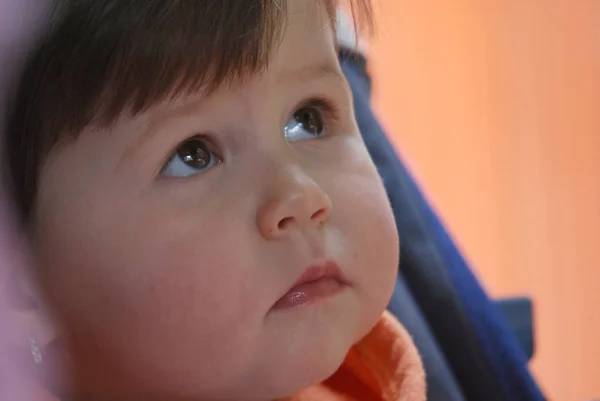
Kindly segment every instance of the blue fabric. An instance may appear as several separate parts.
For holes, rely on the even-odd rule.
[[[518,401],[541,400],[545,399],[532,377],[527,366],[527,358],[514,335],[510,331],[499,310],[489,299],[437,217],[431,209],[427,207],[423,198],[424,211],[431,228],[432,240],[438,243],[451,277],[467,313],[470,317],[483,347],[491,362],[501,384],[510,400]]]
[[[518,297],[516,298],[509,298],[497,300],[495,302],[517,339],[520,346],[528,360],[531,360],[535,351],[533,322],[533,305],[531,299],[524,297]]]
[[[444,354],[452,372],[446,372],[455,377],[468,400],[479,400],[535,401],[545,399],[529,372],[526,358],[498,309],[489,299],[455,246],[442,224],[424,198],[416,184],[399,159],[375,118],[369,102],[370,83],[364,69],[364,59],[343,59],[342,66],[353,90],[357,120],[367,147],[377,167],[386,187],[398,226],[401,242],[401,276],[419,307],[439,347]],[[397,287],[397,291],[407,292],[406,288]],[[420,333],[412,333],[417,338]]]

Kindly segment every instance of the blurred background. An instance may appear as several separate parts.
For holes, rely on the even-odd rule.
[[[422,0],[377,0],[378,32],[370,52],[377,112],[397,147],[492,297],[527,295],[534,300],[536,353],[531,365],[537,379],[551,400],[586,400],[600,394],[600,241],[600,0]]]

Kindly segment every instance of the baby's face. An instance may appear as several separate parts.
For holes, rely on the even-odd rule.
[[[338,65],[333,37],[326,15],[304,0],[290,2],[287,30],[266,73],[234,88],[225,88],[206,98],[199,94],[165,103],[136,118],[122,118],[109,131],[85,131],[79,139],[56,148],[42,169],[37,208],[35,248],[40,261],[41,281],[66,329],[65,338],[76,371],[75,383],[88,392],[131,395],[130,399],[154,399],[150,394],[172,399],[189,397],[261,399],[282,396],[326,378],[340,365],[349,347],[369,331],[384,310],[394,285],[398,259],[396,231],[385,192],[359,134],[352,111],[351,94]],[[327,272],[332,277],[291,289],[307,273]]]

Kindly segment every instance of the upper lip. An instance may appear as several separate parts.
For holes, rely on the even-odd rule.
[[[347,282],[344,277],[341,269],[337,263],[328,259],[326,261],[308,266],[301,276],[296,280],[290,289],[300,285],[324,279],[334,279],[345,284]]]

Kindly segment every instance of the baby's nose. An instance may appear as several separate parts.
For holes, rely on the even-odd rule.
[[[331,200],[324,190],[309,176],[299,171],[283,173],[265,194],[257,212],[257,225],[260,232],[263,237],[270,240],[277,240],[287,235],[293,230],[306,228],[311,226],[319,227],[325,224],[329,217],[332,207]]]

